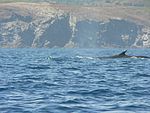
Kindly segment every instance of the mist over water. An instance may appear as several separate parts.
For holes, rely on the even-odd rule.
[[[150,111],[150,60],[148,59],[129,58],[117,59],[99,59],[95,57],[108,56],[118,54],[124,50],[120,49],[0,49],[0,111],[3,113],[149,113]],[[128,51],[127,55],[143,55],[150,56],[150,52],[149,49],[132,49]]]

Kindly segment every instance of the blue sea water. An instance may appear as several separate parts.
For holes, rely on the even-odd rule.
[[[150,59],[131,58],[111,59],[98,59],[94,57],[108,56],[120,53],[123,49],[0,49],[0,113],[150,113]],[[150,56],[150,49],[132,49],[128,51],[128,55],[143,55]]]

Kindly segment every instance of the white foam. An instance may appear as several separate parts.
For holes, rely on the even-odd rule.
[[[80,56],[76,56],[77,58],[84,59],[91,59],[91,60],[95,58],[92,57],[88,57]]]

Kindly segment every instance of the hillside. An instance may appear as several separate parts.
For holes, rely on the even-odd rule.
[[[52,3],[65,4],[80,5],[93,5],[91,6],[98,5],[117,5],[132,6],[148,6],[150,5],[150,1],[148,0],[1,0],[0,2],[6,3],[15,2],[31,2],[35,3],[40,2],[45,2]]]
[[[26,2],[8,3],[1,3],[0,6],[0,47],[8,48],[17,47],[50,47],[48,48],[57,47],[73,47],[88,48],[111,47],[150,47],[150,17],[149,8],[144,3],[140,1],[135,3],[144,4],[142,5],[133,4],[125,4],[123,1],[119,3],[114,0],[103,0],[101,4],[95,1],[99,0],[94,0],[87,5],[83,2],[78,0],[79,3],[76,6],[77,2],[69,4],[60,3],[60,1],[50,2],[50,1],[34,3],[38,1],[30,1],[31,3]],[[109,5],[112,1],[114,5]],[[9,2],[13,0],[7,1]],[[88,5],[91,4],[95,5]]]

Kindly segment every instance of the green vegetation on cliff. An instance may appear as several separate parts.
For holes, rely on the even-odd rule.
[[[0,0],[1,3],[5,3],[16,2],[31,2],[33,0]]]
[[[105,5],[103,4],[107,5],[105,4],[110,5],[117,5],[132,6],[139,6],[137,7],[141,6],[140,7],[146,6],[150,6],[150,0],[131,0],[133,1],[129,0],[0,0],[1,3],[16,2],[42,2],[57,3],[67,4],[80,5]]]

